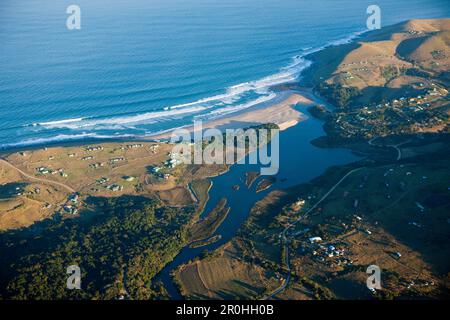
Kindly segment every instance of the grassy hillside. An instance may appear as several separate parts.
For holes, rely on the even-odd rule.
[[[440,20],[412,20],[366,34],[358,42],[336,47],[332,47],[307,57],[315,62],[314,66],[310,72],[312,83],[327,97],[339,107],[359,107],[371,103],[379,103],[387,100],[415,94],[431,87],[431,80],[447,85],[450,62],[450,18]]]

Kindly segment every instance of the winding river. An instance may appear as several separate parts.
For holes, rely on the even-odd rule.
[[[307,109],[308,105],[296,105],[297,109],[309,117],[297,125],[280,133],[280,168],[276,177],[276,181],[268,190],[256,193],[256,186],[263,177],[259,177],[253,184],[251,188],[247,188],[245,181],[245,173],[251,171],[259,171],[259,165],[242,164],[232,166],[228,172],[224,174],[211,179],[213,183],[210,193],[210,197],[203,214],[209,213],[217,204],[220,199],[227,198],[227,206],[231,207],[228,216],[215,233],[223,236],[220,240],[204,247],[194,248],[185,247],[155,278],[162,281],[171,298],[178,300],[183,299],[173,282],[170,273],[179,266],[199,256],[204,250],[213,251],[230,240],[236,233],[241,225],[246,219],[251,209],[255,203],[265,197],[271,190],[288,188],[308,181],[320,175],[329,167],[349,163],[360,159],[350,151],[345,149],[324,149],[313,146],[310,141],[325,134],[321,121],[311,117]],[[239,190],[233,190],[233,185],[239,185]]]

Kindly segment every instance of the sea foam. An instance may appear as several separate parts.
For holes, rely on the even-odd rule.
[[[216,95],[200,99],[196,101],[167,106],[159,110],[127,115],[115,115],[100,117],[86,117],[72,118],[36,123],[32,124],[37,133],[44,133],[48,130],[63,129],[73,131],[74,134],[59,134],[53,137],[29,139],[16,143],[0,146],[3,148],[42,144],[72,140],[118,138],[117,134],[112,136],[88,131],[112,130],[123,131],[139,128],[143,130],[142,135],[154,134],[150,127],[142,128],[144,126],[164,121],[169,122],[175,119],[184,119],[191,122],[193,118],[208,120],[219,118],[262,104],[267,104],[278,96],[273,90],[274,86],[295,82],[299,80],[303,71],[313,63],[304,57],[331,46],[335,46],[351,42],[356,38],[362,35],[365,31],[359,31],[342,38],[331,41],[323,46],[304,48],[300,54],[293,57],[291,62],[276,73],[253,81],[245,82],[228,87],[223,94]],[[135,135],[124,135],[120,137],[130,137]],[[174,129],[171,128],[163,131]]]

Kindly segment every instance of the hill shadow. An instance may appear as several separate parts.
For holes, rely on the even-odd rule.
[[[1,185],[0,186],[0,200],[6,200],[14,198],[20,195],[18,194],[23,192],[25,188],[30,183],[18,182],[11,182],[13,183],[8,183]]]

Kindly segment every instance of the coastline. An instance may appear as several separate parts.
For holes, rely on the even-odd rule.
[[[413,174],[405,169],[410,164],[416,172],[419,171],[422,181],[418,183],[422,186],[417,191],[413,188],[408,189],[409,186],[393,191],[392,187],[389,191],[381,191],[378,196],[374,191],[369,198],[371,200],[378,197],[377,204],[387,201],[389,204],[380,208],[376,206],[368,206],[363,208],[362,218],[358,217],[358,220],[369,220],[370,232],[368,228],[363,236],[365,237],[363,241],[355,241],[357,248],[361,243],[364,243],[364,247],[369,247],[372,252],[379,252],[380,254],[387,254],[386,256],[389,257],[389,254],[386,249],[389,245],[393,245],[393,241],[380,249],[379,245],[381,241],[374,239],[376,235],[382,235],[380,238],[387,239],[389,237],[401,239],[404,245],[406,242],[410,247],[408,249],[417,250],[418,253],[424,255],[431,251],[429,247],[415,247],[412,244],[416,244],[415,236],[417,232],[414,232],[410,238],[407,238],[404,231],[396,228],[401,224],[397,221],[392,223],[392,215],[380,216],[379,213],[388,211],[386,209],[389,209],[390,213],[395,212],[397,216],[403,214],[403,208],[408,206],[408,200],[402,198],[407,193],[417,192],[414,199],[419,199],[424,191],[423,189],[424,180],[430,181],[431,175],[436,179],[435,186],[443,187],[441,190],[448,190],[446,185],[440,186],[442,174],[449,167],[444,164],[440,169],[443,170],[440,174],[435,174],[434,170],[437,170],[436,161],[434,158],[429,156],[432,150],[419,149],[420,146],[427,146],[431,144],[421,135],[418,140],[424,140],[418,143],[417,153],[410,153],[411,158],[415,156],[418,158],[412,160],[402,157],[402,152],[399,147],[412,142],[405,139],[400,142],[377,146],[381,149],[371,152],[370,157],[368,154],[361,161],[357,161],[339,167],[329,168],[326,172],[307,183],[297,185],[293,187],[289,196],[287,192],[283,201],[280,201],[281,196],[275,193],[282,189],[272,189],[274,193],[272,200],[269,196],[259,203],[264,205],[259,207],[257,205],[254,206],[256,209],[253,215],[254,221],[258,221],[253,224],[250,223],[252,218],[250,215],[244,227],[248,233],[245,235],[245,231],[240,233],[239,236],[222,245],[222,247],[216,247],[211,255],[214,258],[200,258],[196,260],[191,260],[179,265],[173,265],[175,272],[173,272],[173,280],[177,285],[181,285],[179,289],[183,295],[183,298],[188,299],[200,294],[211,298],[211,295],[217,294],[214,298],[220,298],[221,291],[225,285],[222,274],[226,272],[222,272],[225,261],[231,261],[236,264],[245,259],[245,253],[240,256],[235,254],[234,251],[229,249],[230,247],[234,249],[234,248],[241,248],[242,243],[245,243],[245,249],[252,250],[252,259],[246,259],[246,265],[249,268],[253,267],[253,263],[256,259],[255,256],[262,260],[269,256],[273,252],[269,250],[265,251],[264,245],[261,245],[261,238],[268,239],[267,246],[273,245],[274,250],[279,250],[276,268],[264,268],[267,269],[279,270],[283,268],[286,275],[277,277],[280,283],[273,291],[270,291],[272,293],[264,297],[266,299],[282,299],[283,291],[287,291],[289,285],[292,288],[294,281],[290,281],[296,277],[295,280],[302,279],[298,270],[303,268],[307,263],[303,260],[306,252],[308,251],[303,249],[302,252],[297,256],[296,265],[292,261],[298,250],[298,241],[297,246],[290,247],[290,244],[298,240],[296,238],[302,231],[288,232],[291,227],[293,227],[315,209],[318,208],[315,219],[316,221],[307,221],[308,227],[315,225],[320,226],[320,232],[325,229],[323,226],[329,223],[329,220],[333,220],[338,217],[340,223],[345,216],[341,209],[341,201],[350,193],[356,202],[347,200],[346,206],[356,208],[362,199],[368,202],[367,191],[364,191],[366,181],[372,181],[378,179],[377,184],[375,182],[372,187],[374,189],[383,184],[383,182],[388,189],[390,181],[386,177],[388,173],[400,171],[402,173],[394,178],[402,181],[401,184],[405,184],[404,177]],[[319,200],[314,200],[311,207],[308,207],[308,211],[299,220],[289,220],[293,214],[297,214],[299,210],[293,210],[293,213],[278,214],[278,212],[286,208],[286,204],[291,204],[298,199],[307,195],[310,200],[311,189],[314,190],[316,186],[320,186],[323,191],[319,192]],[[193,265],[192,261],[195,261],[195,269],[201,280],[207,269],[208,274],[220,274],[220,276],[214,277],[209,283],[202,280],[201,283],[203,287],[195,287],[191,284],[191,274],[183,271]],[[329,71],[330,65],[326,63],[337,58],[328,52],[322,52],[314,57],[327,57],[321,60],[315,60],[317,69]],[[344,144],[344,143],[333,145],[320,145],[312,141],[310,142],[314,146],[322,149],[332,149],[337,147],[352,151],[355,153],[359,149],[355,145]],[[410,222],[411,219],[410,210],[405,212],[402,222],[403,225],[414,225],[422,228],[422,226],[416,222]],[[364,254],[360,255],[357,260],[360,260],[356,265],[362,268],[373,263],[370,259],[377,259],[372,257],[371,254],[365,262],[360,262],[364,258]],[[357,43],[351,43],[332,50],[340,50],[341,53],[351,50]],[[441,161],[441,152],[445,152],[446,148],[440,149],[435,145],[434,156]],[[394,269],[396,273],[398,267],[396,264],[393,266],[383,262],[383,267],[390,272]],[[370,142],[374,140],[362,140],[361,145],[365,148],[363,151],[367,151],[367,145],[370,148],[374,145]],[[318,288],[322,283],[324,288],[328,288],[329,283],[328,274],[324,277],[326,280],[322,282],[318,281],[316,284]],[[385,153],[382,147],[387,149],[394,148],[397,152],[394,158],[391,158],[389,153]],[[314,264],[310,271],[314,272],[314,275],[319,274],[321,265]],[[287,220],[280,219],[284,224],[281,223],[275,227],[268,223],[275,224],[272,222],[281,216]],[[398,286],[390,286],[387,292],[397,294]],[[276,230],[277,227],[282,231],[278,233],[278,231],[269,236],[267,230],[271,228]],[[280,244],[277,242],[271,243],[271,240],[276,238],[282,239],[282,243],[284,243],[280,251]],[[308,79],[313,87],[314,81],[322,78],[316,75],[315,78]],[[421,261],[409,260],[413,262],[412,265],[416,266],[422,263]],[[329,299],[328,292],[324,290],[322,293],[324,298]],[[413,266],[403,274],[409,275],[412,269],[418,271]],[[315,67],[308,70],[311,75],[317,71]],[[407,252],[407,248],[395,249],[398,252]],[[323,123],[325,120],[312,115],[313,118]],[[407,298],[410,288],[414,283],[411,284],[405,290]],[[325,138],[334,134],[325,131]],[[327,216],[321,222],[317,216]],[[255,253],[257,246],[260,246],[259,255]],[[328,197],[333,191],[335,195],[334,199]],[[398,205],[402,209],[392,210],[393,207]],[[385,292],[377,293],[377,297],[382,297]],[[399,197],[391,196],[393,193],[399,192]],[[324,260],[333,257],[333,255],[324,256]],[[396,28],[400,24],[391,26],[390,30]],[[434,233],[434,228],[429,228],[430,234]],[[437,236],[436,239],[437,246],[441,249]],[[354,247],[344,249],[347,251],[354,250]],[[370,34],[370,37],[379,36],[379,34]],[[438,193],[433,187],[431,193]],[[190,280],[183,283],[183,277]],[[235,241],[236,246],[233,248],[233,240],[239,239]],[[255,281],[252,284],[256,286],[260,283]],[[423,292],[424,296],[428,296],[428,291]],[[420,268],[420,276],[425,268]],[[324,99],[317,94],[318,100]],[[376,231],[380,222],[380,226],[384,226]],[[445,251],[439,252],[445,257]],[[333,209],[338,208],[338,212],[333,212]],[[391,168],[387,172],[386,169],[389,165]],[[327,203],[323,201],[326,199],[331,202]],[[214,287],[209,284],[214,281]],[[220,281],[220,291],[217,283]],[[234,290],[232,286],[226,288],[231,288],[230,291]],[[261,230],[260,234],[255,230]],[[230,282],[236,280],[233,277]],[[248,279],[243,277],[239,280]],[[338,272],[332,274],[337,276]],[[436,210],[435,207],[429,210]],[[387,155],[387,159],[382,157]],[[305,187],[305,191],[300,188]],[[333,235],[334,239],[339,239]],[[312,255],[316,256],[316,251]],[[430,263],[425,258],[424,261]],[[422,176],[423,172],[427,174]],[[353,179],[351,183],[348,180]],[[341,186],[341,183],[347,181]],[[433,211],[433,214],[439,212]],[[342,263],[339,259],[339,265]],[[353,267],[353,261],[350,266]],[[262,298],[258,296],[253,298]],[[414,183],[413,179],[410,183]],[[349,185],[353,184],[353,188]],[[407,254],[411,256],[411,252]],[[433,261],[438,265],[437,261]],[[358,194],[358,189],[361,194]],[[348,233],[345,236],[347,239]],[[409,240],[409,243],[404,240]],[[199,263],[202,263],[200,268]],[[338,189],[339,192],[334,191]],[[395,201],[389,199],[396,199]],[[328,211],[333,213],[329,214]],[[240,205],[240,211],[242,206]],[[319,209],[319,205],[322,207]],[[360,209],[358,208],[358,214]],[[308,238],[305,239],[308,242]],[[418,276],[414,280],[415,282]]]
[[[179,254],[158,273],[154,279],[163,282],[165,287],[172,299],[177,300],[189,298],[181,293],[177,276],[174,276],[180,266],[188,265],[191,261],[200,261],[202,250],[207,250],[211,252],[218,252],[230,242],[247,219],[254,204],[263,199],[274,190],[289,189],[318,177],[331,167],[336,166],[338,162],[344,165],[358,160],[351,151],[346,149],[331,149],[327,151],[312,144],[311,138],[318,137],[325,133],[322,126],[323,121],[315,117],[305,110],[304,121],[279,134],[285,138],[280,139],[282,145],[279,150],[284,150],[283,168],[295,168],[296,175],[288,170],[278,173],[279,177],[269,186],[256,192],[256,186],[250,187],[245,183],[245,174],[256,168],[248,165],[231,166],[227,173],[212,179],[213,185],[209,193],[210,197],[204,211],[209,213],[223,196],[228,199],[231,210],[229,216],[214,234],[223,236],[217,242],[198,248],[184,247]],[[317,154],[327,154],[326,162],[316,161],[306,161],[301,169],[297,168],[298,160],[291,154],[300,149],[304,150],[311,157],[322,157]],[[317,103],[322,99],[314,95],[311,89],[302,89],[305,96],[311,98],[312,102]],[[240,185],[238,192],[230,187],[233,185]],[[330,152],[335,153],[330,158]],[[288,177],[285,181],[284,177]]]
[[[167,169],[174,145],[169,140],[178,128],[192,133],[196,130],[192,122],[163,132],[99,138],[91,137],[37,143],[4,149],[0,148],[0,162],[12,160],[0,167],[3,179],[0,186],[10,186],[15,195],[0,215],[6,224],[44,221],[60,213],[63,219],[77,219],[73,225],[82,225],[84,217],[70,216],[73,196],[80,197],[76,206],[81,214],[97,211],[127,217],[104,228],[115,254],[111,256],[118,269],[111,271],[124,286],[113,292],[114,285],[100,287],[101,298],[122,297],[126,299],[141,299],[142,279],[152,285],[151,294],[175,300],[203,298],[216,299],[235,297],[259,299],[346,299],[335,283],[328,280],[332,273],[344,288],[348,280],[356,283],[367,265],[379,265],[400,280],[383,288],[387,292],[411,281],[440,283],[440,278],[427,271],[433,260],[415,254],[435,254],[435,248],[441,250],[439,226],[431,223],[446,224],[444,219],[434,221],[436,210],[429,201],[439,201],[447,188],[439,189],[441,177],[447,177],[448,159],[439,159],[435,140],[424,140],[416,145],[410,140],[372,143],[375,139],[346,143],[326,125],[341,121],[310,111],[316,108],[326,114],[345,112],[317,86],[323,72],[333,71],[330,62],[342,61],[333,52],[346,53],[369,37],[366,35],[338,45],[331,45],[301,57],[312,63],[297,80],[270,87],[271,99],[244,109],[235,108],[229,113],[204,121],[202,129],[243,129],[271,122],[280,128],[279,171],[272,179],[258,175],[250,186],[245,179],[255,168],[248,164],[221,167],[191,166]],[[122,199],[134,201],[141,197],[159,201],[155,220],[162,216],[161,224],[144,226],[141,221],[131,219],[142,211],[120,206]],[[309,245],[308,236],[322,236],[327,246],[335,243],[344,246],[347,258],[324,256],[322,265],[317,258],[325,253]],[[110,248],[102,247],[103,237],[89,237],[93,247],[99,246],[102,251],[89,251],[83,246],[78,253],[94,262],[93,271],[101,269],[95,258]],[[50,233],[49,240],[59,243],[66,253],[73,242],[69,235],[78,235],[65,221],[61,239]],[[419,229],[423,225],[437,233],[437,238],[428,238],[428,229],[420,230],[426,235],[424,247],[416,246],[417,229],[411,238],[405,237],[411,225]],[[142,248],[139,237],[133,231],[142,226],[154,231],[144,235],[159,246]],[[417,215],[412,223],[410,215],[416,204],[411,199],[427,205],[428,220]],[[217,204],[226,199],[227,211],[223,217],[215,217]],[[114,207],[94,206],[90,198],[104,199]],[[178,227],[189,236],[169,238],[169,232]],[[30,251],[39,253],[39,237],[30,242]],[[120,260],[123,245],[122,236],[131,254]],[[84,227],[92,233],[102,229],[88,221]],[[47,246],[40,246],[57,258],[60,251]],[[60,275],[50,269],[41,272],[57,279]],[[40,169],[56,175],[47,179],[42,178]],[[373,298],[370,292],[359,296],[356,291],[355,296]],[[145,211],[144,222],[154,212]],[[396,252],[400,254],[401,262],[391,256]],[[27,182],[22,191],[16,182]],[[167,220],[166,211],[178,220]],[[206,221],[199,232],[196,223]],[[14,280],[5,279],[5,284],[15,284]],[[15,267],[13,259],[4,264]],[[34,225],[21,226],[34,231]],[[151,275],[145,267],[150,265],[153,269]],[[334,145],[326,139],[336,137]],[[141,142],[141,147],[128,145]],[[192,234],[208,236],[195,238]],[[18,245],[17,256],[22,259]]]
[[[307,116],[294,108],[298,104],[312,104],[313,100],[309,98],[301,91],[292,91],[281,92],[281,101],[266,105],[253,107],[243,111],[230,114],[204,123],[203,129],[213,128],[222,130],[229,129],[241,129],[252,126],[269,123],[273,123],[278,125],[281,131],[285,130],[307,119]],[[175,128],[158,134],[147,136],[151,140],[168,140],[175,131],[181,128]],[[194,129],[193,125],[189,125],[182,128],[192,133]]]
[[[278,125],[281,131],[285,130],[307,119],[305,114],[295,109],[296,104],[310,105],[319,98],[313,93],[311,88],[290,88],[277,90],[277,97],[267,103],[263,103],[244,110],[232,113],[204,122],[203,129],[216,128],[221,130],[230,129],[242,129],[251,126],[269,123],[274,123]],[[186,125],[188,126],[170,129],[166,131],[145,136],[139,136],[120,138],[89,138],[80,140],[51,142],[28,145],[0,148],[0,157],[13,153],[23,151],[37,150],[48,147],[70,147],[94,144],[111,143],[144,142],[168,142],[173,132],[179,129],[184,129],[193,132],[193,125]]]
[[[222,130],[244,128],[251,126],[270,123],[278,124],[281,132],[307,119],[307,115],[295,109],[296,104],[312,105],[314,103],[324,104],[328,109],[335,109],[332,105],[314,89],[317,83],[312,75],[317,71],[321,62],[318,57],[329,48],[345,48],[345,51],[351,51],[351,45],[357,44],[357,41],[369,36],[372,32],[364,31],[356,31],[318,47],[308,50],[293,59],[303,59],[305,64],[295,81],[274,85],[269,88],[276,96],[271,100],[257,104],[251,107],[208,120],[203,123],[203,129],[214,128]],[[193,132],[193,124],[188,124],[183,126],[144,135],[136,135],[101,138],[96,136],[70,140],[66,140],[26,144],[21,142],[0,147],[0,157],[16,152],[42,149],[48,147],[69,147],[108,143],[147,142],[169,142],[171,134],[177,129],[184,129]]]
[[[314,85],[310,82],[309,75],[317,61],[312,57],[330,47],[340,47],[346,44],[353,43],[368,32],[356,31],[317,47],[307,49],[292,58],[294,61],[292,67],[298,68],[295,79],[291,79],[284,83],[276,83],[266,88],[276,96],[268,101],[258,103],[245,109],[233,112],[205,121],[204,128],[232,129],[243,128],[254,125],[272,122],[279,125],[281,130],[285,130],[304,120],[306,116],[293,108],[296,103],[312,103],[311,101],[326,103],[322,98],[313,92]],[[166,139],[169,134],[177,129],[190,129],[192,124],[182,126],[144,135],[127,135],[104,137],[100,136],[69,138],[51,141],[22,141],[0,146],[0,155],[27,150],[35,150],[40,148],[49,147],[79,146],[94,143],[117,142],[146,142]],[[280,108],[278,115],[275,108]],[[76,119],[84,119],[82,116]],[[297,96],[302,95],[303,99]],[[266,121],[268,116],[270,121]]]

